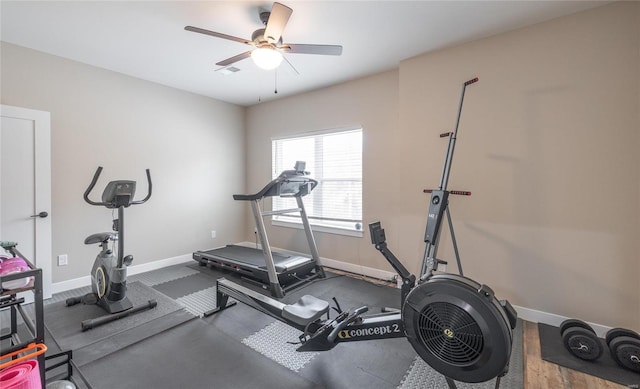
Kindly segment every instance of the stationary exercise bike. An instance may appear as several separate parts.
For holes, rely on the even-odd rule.
[[[400,309],[388,309],[379,314],[363,315],[369,308],[365,306],[343,311],[337,306],[338,315],[332,319],[328,317],[330,303],[309,295],[303,296],[294,304],[284,304],[224,278],[217,279],[216,308],[203,314],[209,316],[235,305],[230,297],[271,316],[303,332],[297,351],[326,351],[344,342],[406,337],[420,357],[435,370],[444,375],[449,389],[456,389],[455,380],[470,383],[482,382],[496,378],[495,388],[499,388],[500,380],[508,371],[517,313],[507,300],[498,300],[490,288],[462,275],[462,270],[448,207],[449,194],[471,195],[467,192],[446,190],[466,87],[479,80],[475,78],[464,83],[455,130],[440,136],[450,138],[439,189],[425,191],[431,194],[425,237],[426,246],[421,272],[418,277],[410,273],[387,246],[385,232],[380,222],[369,223],[369,228],[372,242],[401,278]],[[436,257],[442,223],[445,212],[448,220],[460,275],[437,271],[447,262]]]
[[[152,185],[149,168],[146,172],[148,187],[148,192],[145,198],[137,201],[133,200],[135,193],[136,181],[122,180],[112,181],[108,183],[103,192],[101,202],[92,201],[88,196],[95,186],[103,168],[98,167],[90,184],[84,194],[84,200],[89,204],[118,210],[118,217],[113,221],[112,232],[107,232],[92,234],[85,239],[84,243],[89,245],[98,243],[101,249],[94,262],[91,272],[91,280],[92,292],[80,297],[68,298],[65,305],[70,306],[80,303],[89,304],[95,304],[103,308],[109,314],[97,318],[85,320],[81,324],[83,332],[110,322],[157,306],[157,301],[149,300],[146,304],[135,307],[127,296],[127,268],[133,261],[133,255],[124,256],[124,209],[132,205],[144,204],[152,195]],[[118,241],[117,256],[108,243]]]

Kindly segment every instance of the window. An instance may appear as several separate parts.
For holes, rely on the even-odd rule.
[[[276,178],[282,171],[292,169],[297,161],[306,161],[306,169],[318,184],[312,192],[303,199],[310,222],[315,230],[349,235],[362,236],[362,128],[354,129],[317,133],[309,135],[276,139],[272,139],[272,177]],[[273,218],[273,223],[277,225],[301,225],[300,216],[296,214],[280,215]],[[273,210],[296,208],[296,199],[273,197]]]

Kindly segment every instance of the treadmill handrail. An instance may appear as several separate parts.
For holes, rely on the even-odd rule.
[[[280,197],[300,197],[305,196],[311,192],[318,184],[317,180],[308,177],[307,172],[300,172],[293,170],[288,170],[283,172],[276,178],[270,182],[260,191],[254,194],[234,194],[233,196],[234,200],[247,201],[258,200],[267,197],[279,196]],[[278,188],[285,184],[297,184],[298,190],[294,193],[290,193],[282,194]]]

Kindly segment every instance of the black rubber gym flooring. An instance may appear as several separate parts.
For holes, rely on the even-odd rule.
[[[130,277],[130,282],[142,281],[163,298],[168,298],[186,308],[169,312],[124,330],[120,329],[97,341],[76,338],[77,347],[73,346],[75,364],[80,366],[75,378],[84,377],[90,388],[102,388],[313,388],[443,388],[444,379],[426,365],[419,370],[417,364],[421,361],[405,338],[339,344],[333,350],[319,353],[295,353],[296,346],[288,343],[296,341],[300,332],[260,312],[241,304],[207,318],[199,318],[200,312],[214,307],[216,277],[223,276],[239,282],[234,276],[204,267],[194,262],[155,271],[150,274]],[[286,303],[293,302],[306,293],[329,301],[335,296],[343,309],[366,305],[372,314],[384,307],[398,307],[400,290],[329,272],[328,277],[314,282],[290,293],[282,300]],[[522,343],[521,326],[514,333],[514,350],[509,374],[503,378],[502,388],[522,388]],[[59,328],[47,333],[47,343],[55,346],[55,333],[66,326],[80,326],[78,317],[74,317],[72,308],[65,308],[67,315],[56,313],[56,323],[50,323],[45,315],[46,326]],[[482,384],[458,384],[459,388],[493,388],[494,383],[490,381]],[[54,296],[54,301],[47,304],[49,310],[61,301],[61,297]],[[261,289],[248,283],[243,284],[257,290]],[[60,343],[69,346],[69,339]]]

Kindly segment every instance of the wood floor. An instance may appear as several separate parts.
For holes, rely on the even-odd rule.
[[[524,388],[527,389],[599,389],[628,389],[628,387],[569,369],[543,360],[541,358],[540,343],[537,323],[528,322],[524,321],[524,327],[523,348],[525,369],[524,374]]]

